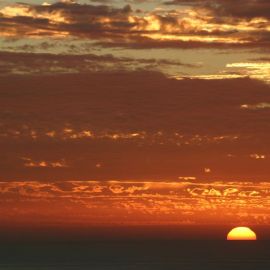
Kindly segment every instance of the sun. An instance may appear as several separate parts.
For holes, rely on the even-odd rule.
[[[257,240],[257,238],[256,233],[249,228],[247,227],[238,227],[234,228],[229,232],[227,236],[227,240]]]

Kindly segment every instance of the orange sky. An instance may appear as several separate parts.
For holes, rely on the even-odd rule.
[[[47,1],[31,0],[21,3],[11,0],[5,0],[0,3],[0,180],[0,223],[7,225],[33,226],[39,224],[61,226],[124,226],[143,225],[220,226],[245,225],[270,226],[269,200],[270,150],[269,136],[270,128],[270,60],[269,55],[270,25],[269,2],[264,0],[219,0],[87,1]]]

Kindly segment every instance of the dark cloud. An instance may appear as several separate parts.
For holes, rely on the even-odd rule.
[[[104,5],[83,5],[75,3],[70,3],[58,2],[54,4],[46,6],[42,5],[33,5],[21,4],[13,8],[16,10],[21,10],[22,15],[14,16],[10,17],[0,12],[0,24],[3,29],[8,32],[15,33],[18,35],[48,35],[69,33],[70,35],[89,36],[87,37],[103,35],[102,36],[110,35],[110,33],[121,34],[121,32],[125,32],[133,26],[133,24],[128,22],[127,17],[131,11],[131,7],[127,5],[119,9]]]
[[[154,40],[150,38],[144,38],[139,37],[131,41],[101,41],[94,43],[103,48],[110,48],[115,47],[137,49],[164,49],[168,48],[177,49],[198,49],[202,48],[213,49],[234,49],[241,48],[245,49],[256,48],[261,47],[259,48],[268,49],[269,47],[269,41],[262,38],[259,41],[255,38],[248,39],[250,42],[243,44],[236,43],[234,44],[228,44],[220,42],[212,42],[190,41],[166,40]]]
[[[51,5],[46,6],[42,5],[35,5],[29,6],[30,10],[35,12],[37,11],[42,13],[46,12],[50,13],[54,13],[58,11],[62,13],[67,18],[71,20],[73,20],[77,22],[82,21],[84,21],[90,17],[88,16],[118,16],[125,15],[129,14],[132,10],[130,6],[131,5],[127,5],[122,8],[114,8],[110,6],[106,5],[93,5],[81,4],[73,3],[73,4],[62,2],[58,2]]]
[[[144,70],[142,69],[155,70],[162,70],[169,66],[192,68],[198,68],[199,66],[178,61],[162,59],[146,58],[115,57],[111,54],[101,55],[90,54],[78,55],[73,55],[63,54],[59,55],[44,53],[16,53],[0,52],[0,67],[2,71],[2,75],[11,74],[37,74],[35,75],[44,74],[69,73],[81,73],[115,71],[120,70],[125,71]],[[24,49],[34,50],[34,46],[27,47]],[[42,44],[40,45],[46,48],[46,44]]]
[[[211,168],[211,174],[206,176],[216,179],[252,179],[265,179],[269,174],[268,159],[270,155],[268,150],[269,112],[270,96],[269,86],[257,81],[248,79],[226,80],[185,80],[179,81],[167,78],[160,73],[138,72],[109,73],[30,76],[0,76],[1,91],[0,137],[1,149],[1,179],[51,179],[53,174],[54,179],[108,179],[175,178],[182,175],[190,175],[205,178],[204,168]],[[257,156],[266,158],[257,159]],[[61,163],[66,166],[57,166]]]
[[[259,58],[252,58],[249,60],[257,62],[259,61],[264,62],[270,62],[270,57],[261,57]]]
[[[238,1],[232,0],[175,0],[171,1],[167,1],[163,4],[170,5],[192,5],[209,9],[213,11],[218,16],[229,16],[237,18],[246,18],[250,19],[258,17],[270,18],[270,2],[267,0],[236,0]]]

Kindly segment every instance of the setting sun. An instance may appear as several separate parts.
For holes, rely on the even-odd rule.
[[[229,232],[227,236],[227,240],[257,240],[257,238],[256,233],[249,228],[247,227],[238,227],[234,228]]]

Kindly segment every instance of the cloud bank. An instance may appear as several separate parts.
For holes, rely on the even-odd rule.
[[[74,2],[59,2],[49,5],[16,4],[4,6],[0,11],[1,36],[11,38],[48,36],[58,38],[72,37],[95,40],[98,45],[112,47],[116,46],[136,48],[162,48],[166,47],[183,48],[212,47],[269,47],[269,3],[263,0],[259,1],[233,1],[210,1],[171,1],[165,2],[162,8],[151,11],[143,11],[133,10],[131,6],[127,5],[120,8],[105,4],[100,5],[82,4]],[[178,9],[179,5],[186,7]],[[173,5],[173,9],[169,8]]]

